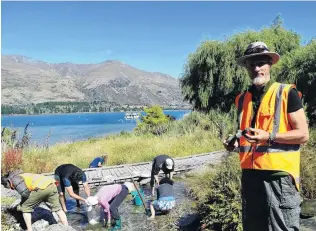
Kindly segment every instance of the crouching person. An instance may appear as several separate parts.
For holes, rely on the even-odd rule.
[[[87,206],[94,206],[100,204],[102,208],[106,214],[104,222],[106,227],[110,228],[110,230],[117,230],[121,229],[121,218],[118,209],[121,204],[126,197],[129,193],[135,190],[135,188],[133,184],[129,182],[125,182],[124,184],[117,184],[102,186],[95,196],[91,196],[86,199]],[[111,228],[112,224],[114,227]],[[92,209],[88,209],[88,211],[90,210]]]
[[[67,190],[69,196],[76,200],[77,206],[78,207],[80,207],[80,200],[83,204],[85,201],[84,197],[79,196],[79,184],[81,181],[86,195],[88,198],[90,195],[90,188],[87,182],[87,178],[86,175],[81,169],[74,165],[70,164],[64,164],[56,168],[54,177],[58,184],[58,187],[57,187],[61,204],[64,211],[65,212],[67,212],[66,204],[65,191]]]
[[[61,222],[66,226],[68,226],[67,218],[59,202],[59,198],[57,188],[54,179],[50,177],[37,174],[25,173],[15,171],[5,176],[1,177],[1,184],[5,187],[10,189],[15,190],[22,196],[21,201],[19,209],[23,213],[23,217],[27,227],[27,231],[32,231],[31,215],[35,208],[43,202],[45,202],[50,209],[57,214]]]
[[[152,196],[154,196],[154,188],[155,182],[157,186],[159,186],[159,182],[158,175],[161,169],[163,171],[165,175],[172,179],[175,166],[174,160],[169,156],[167,155],[162,154],[155,157],[153,160],[151,175],[151,179],[150,184],[152,191]]]
[[[151,214],[150,219],[154,219],[155,217],[155,211],[159,211],[165,214],[169,213],[174,207],[175,205],[175,200],[173,186],[174,183],[170,178],[166,177],[162,179],[161,179],[159,185],[157,189],[157,199],[150,203],[150,208]]]

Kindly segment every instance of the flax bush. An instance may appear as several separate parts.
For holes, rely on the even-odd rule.
[[[315,172],[316,166],[316,129],[311,127],[310,132],[310,138],[307,144],[303,145],[301,152],[301,193],[304,198],[312,199],[316,199],[316,170]]]
[[[202,222],[208,230],[221,231],[242,231],[241,202],[241,187],[240,180],[241,172],[239,162],[238,155],[232,154],[219,165],[212,169],[201,174],[193,176],[189,181],[191,186],[193,196],[195,196],[198,200],[197,204],[198,204],[197,208],[198,212],[202,218]]]

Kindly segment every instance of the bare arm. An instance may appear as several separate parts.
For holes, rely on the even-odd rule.
[[[150,204],[150,208],[151,214],[150,219],[154,219],[155,217],[155,211],[152,201]]]
[[[110,206],[107,201],[103,201],[102,206],[103,204],[104,212],[107,213],[107,220],[108,222],[106,223],[110,224],[111,222],[111,217]]]
[[[85,199],[84,199],[78,195],[74,193],[73,188],[72,186],[68,186],[70,187],[65,187],[67,191],[69,194],[69,196],[75,199],[80,200],[84,202],[85,202]]]
[[[64,212],[67,212],[67,210],[65,201],[65,197],[64,193],[60,192],[62,193],[59,193],[59,198],[62,208]]]
[[[154,178],[157,184],[157,186],[159,186],[159,182],[158,175],[154,175]],[[154,196],[155,188],[155,183],[152,187],[152,196]]]
[[[158,175],[154,175],[155,180],[158,186],[159,186],[159,182]]]
[[[284,133],[277,133],[274,140],[276,143],[291,144],[302,144],[308,141],[309,137],[309,133],[308,126],[306,119],[305,114],[303,109],[300,109],[296,111],[291,113],[288,113],[288,116],[289,122],[292,128],[293,129],[289,131]],[[266,142],[269,138],[269,132],[262,130],[258,129],[250,128],[250,131],[252,131],[256,133],[256,135],[253,135],[245,134],[245,136],[250,143],[255,143]]]
[[[294,129],[285,133],[277,133],[276,135],[275,142],[279,143],[290,144],[301,144],[306,143],[309,139],[309,132],[308,125],[307,123],[305,114],[303,109],[302,108],[292,113],[288,113],[288,118],[290,125]]]
[[[169,173],[170,179],[174,178],[173,177],[173,171]]]
[[[88,184],[89,183],[83,183],[84,190],[87,197],[91,196],[90,195],[90,188]]]

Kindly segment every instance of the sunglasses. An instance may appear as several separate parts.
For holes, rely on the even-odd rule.
[[[258,53],[263,53],[264,51],[268,51],[270,50],[266,47],[262,45],[257,46],[252,48],[247,49],[244,53],[244,55],[248,55]]]
[[[263,60],[256,60],[252,61],[248,60],[250,61],[246,61],[246,67],[249,68],[253,68],[259,66],[257,67],[261,67],[267,64],[271,65],[271,61]]]

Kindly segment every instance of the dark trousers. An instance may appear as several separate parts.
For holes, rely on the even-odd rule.
[[[112,218],[115,218],[113,219],[117,220],[121,217],[120,216],[118,212],[118,208],[129,193],[128,188],[124,185],[122,185],[122,189],[120,193],[109,202],[110,206],[110,210]]]
[[[296,188],[293,180],[291,176],[271,176],[271,172],[259,170],[246,171],[248,170],[242,172],[242,211],[243,231],[299,231],[299,221],[301,198]]]

